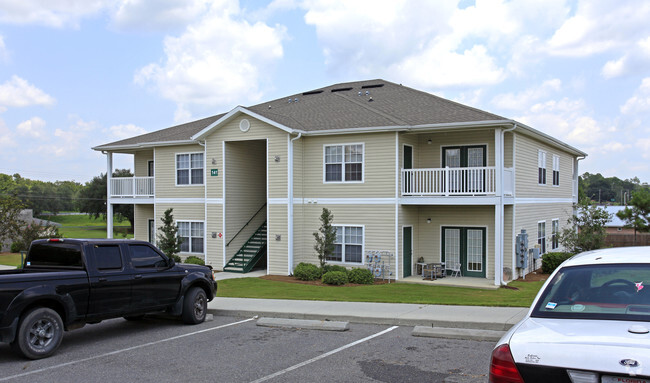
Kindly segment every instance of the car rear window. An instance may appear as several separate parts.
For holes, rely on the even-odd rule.
[[[26,262],[26,267],[44,267],[77,268],[83,268],[81,253],[81,249],[79,244],[49,242],[47,243],[33,244],[30,248]]]
[[[565,267],[558,272],[544,290],[532,313],[534,317],[617,320],[650,321],[650,264],[611,264],[609,265],[596,265]]]

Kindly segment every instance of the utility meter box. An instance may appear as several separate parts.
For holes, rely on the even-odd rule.
[[[516,255],[516,268],[526,268],[528,265],[528,235],[525,229],[521,229],[521,233],[517,234],[516,239],[515,249]]]

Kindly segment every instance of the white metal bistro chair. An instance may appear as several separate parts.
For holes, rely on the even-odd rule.
[[[456,263],[452,263],[450,266],[451,274],[452,277],[462,277],[461,264],[457,262]]]

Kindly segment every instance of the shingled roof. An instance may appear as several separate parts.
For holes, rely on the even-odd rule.
[[[470,107],[424,92],[380,79],[337,84],[285,97],[244,108],[293,131],[304,134],[355,129],[401,129],[414,126],[491,122],[512,123],[503,117]],[[226,115],[225,113],[92,148],[96,150],[124,149],[178,143],[192,142],[190,138]]]

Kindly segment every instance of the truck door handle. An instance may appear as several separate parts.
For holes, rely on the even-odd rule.
[[[98,281],[101,282],[106,282],[107,280],[107,278],[103,277],[98,278]]]
[[[141,279],[142,277],[142,275],[136,275],[135,274],[134,279]]]

